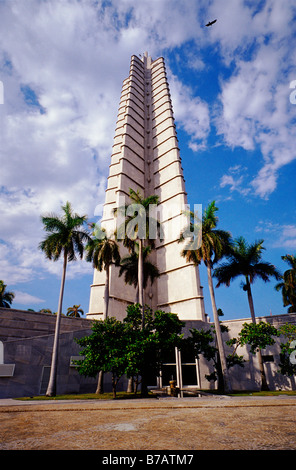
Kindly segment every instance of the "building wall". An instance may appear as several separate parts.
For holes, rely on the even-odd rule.
[[[0,398],[14,397],[33,396],[45,394],[48,381],[50,369],[56,316],[42,313],[0,308],[0,345],[2,342],[2,356],[0,353]],[[79,356],[80,346],[75,342],[75,338],[80,338],[91,333],[91,321],[84,318],[61,317],[61,331],[59,343],[59,353],[57,383],[57,394],[76,393],[95,393],[97,380],[81,376],[71,364],[71,357]],[[106,376],[106,391],[111,391],[111,383]],[[117,388],[125,387],[124,380]]]
[[[248,390],[253,391],[260,390],[261,386],[261,381],[258,361],[257,356],[251,353],[249,345],[237,349],[237,354],[245,359],[243,368],[237,365],[229,369],[231,383],[233,390]],[[287,342],[286,338],[282,336],[275,339],[275,344],[262,351],[262,355],[266,357],[268,361],[263,363],[268,383],[270,390],[296,390],[296,376],[286,377],[278,372],[280,360],[280,342]],[[197,386],[203,389],[213,389],[217,388],[217,382],[210,382],[204,377],[213,371],[211,364],[201,356],[198,361],[198,372],[197,383],[192,383],[191,386]],[[246,319],[228,320],[220,322],[228,327],[229,331],[222,334],[226,356],[234,351],[226,345],[226,341],[232,338],[237,337],[242,328],[244,323],[251,323],[251,318]],[[256,321],[261,321],[268,322],[277,328],[287,323],[296,324],[296,313],[292,313],[262,317],[257,317]],[[190,335],[190,329],[202,329],[206,331],[211,329],[214,324],[201,321],[187,321],[182,333],[186,337]],[[181,362],[183,362],[182,355],[181,356]]]
[[[47,377],[50,366],[56,316],[42,313],[0,308],[0,347],[0,373],[0,398],[34,396],[45,393],[47,381],[42,379]],[[71,357],[79,356],[80,348],[74,340],[91,333],[91,321],[83,318],[79,319],[67,317],[61,319],[61,332],[59,346],[59,358],[57,384],[57,394],[96,392],[97,379],[85,378],[79,375],[75,367],[71,367]],[[260,377],[257,357],[251,354],[248,347],[239,348],[237,353],[244,356],[245,362],[244,368],[235,365],[230,371],[231,384],[234,390],[260,390]],[[268,383],[271,390],[296,390],[296,382],[295,377],[286,377],[278,373],[280,342],[286,342],[285,338],[278,338],[275,345],[267,348],[261,353],[268,356],[273,356],[274,361],[264,363]],[[216,388],[216,383],[209,383],[204,375],[212,372],[211,365],[201,356],[196,365],[196,377],[191,384],[184,384],[192,387],[211,390]],[[296,313],[261,317],[256,320],[268,321],[277,328],[286,323],[296,324]],[[221,322],[228,327],[230,332],[222,334],[224,341],[237,336],[244,323],[252,321],[248,318]],[[190,329],[194,328],[208,330],[214,324],[196,320],[186,322],[183,332],[185,336],[189,335]],[[106,374],[104,382],[106,393],[112,389],[110,375]],[[118,385],[118,390],[126,390],[127,384],[126,378],[122,378]],[[176,379],[176,369],[174,359],[168,369]],[[226,354],[233,352],[230,348],[226,347]],[[193,364],[185,367],[194,369]]]
[[[259,390],[261,382],[257,356],[252,354],[248,345],[237,349],[237,355],[243,355],[246,362],[244,368],[236,366],[230,369],[230,376],[233,389],[238,390]],[[262,350],[262,356],[267,356],[267,362],[263,362],[269,388],[272,390],[296,390],[296,376],[288,377],[284,376],[278,372],[280,359],[280,342],[287,342],[286,338],[282,336],[275,339],[276,343],[272,346],[268,346],[265,350]],[[296,324],[296,312],[289,314],[285,314],[262,317],[256,317],[256,322],[263,321],[269,323],[278,329],[278,328],[286,323]],[[251,323],[251,318],[245,318],[247,319],[228,320],[220,322],[229,328],[229,332],[223,334],[224,341],[236,337],[242,328],[244,323]],[[232,353],[232,349],[226,346],[226,354]]]

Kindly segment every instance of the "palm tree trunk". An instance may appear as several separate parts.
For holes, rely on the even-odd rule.
[[[144,313],[143,284],[143,243],[142,239],[139,239],[139,245],[138,266],[138,277],[139,297],[139,303],[142,307],[142,330],[144,327]]]
[[[104,302],[103,317],[103,321],[107,319],[108,315],[109,297],[109,293],[110,273],[110,265],[106,265],[105,267],[106,275],[105,285],[104,296]],[[98,394],[103,394],[104,392],[104,373],[103,371],[99,371],[98,377],[97,388],[95,393]]]
[[[112,383],[113,399],[117,398],[116,397],[116,389],[117,381],[112,373]]]
[[[136,291],[136,302],[134,303],[139,303],[139,287],[137,284]]]
[[[269,391],[269,387],[268,386],[264,368],[261,350],[259,349],[257,352],[257,356],[261,378],[261,390],[264,391]],[[252,321],[255,325],[256,324],[256,320],[254,306],[250,283],[248,277],[246,277],[246,287],[248,298],[249,305],[251,316]]]
[[[105,269],[106,271],[105,289],[104,292],[104,305],[103,316],[103,320],[106,320],[108,316],[109,297],[109,288],[110,270],[110,265],[106,265]]]
[[[142,330],[144,329],[145,319],[144,308],[143,275],[143,240],[139,238],[139,246],[138,267],[138,276],[139,298],[139,303],[142,307]],[[146,373],[145,371],[142,372],[141,387],[141,393],[142,397],[147,395]]]
[[[256,321],[254,306],[252,295],[251,288],[248,276],[246,276],[246,287],[248,298],[249,305],[252,321],[255,325]]]
[[[133,391],[133,383],[134,379],[132,375],[131,377],[128,377],[127,389],[127,393],[132,393]]]
[[[230,382],[229,377],[226,361],[226,359],[220,326],[215,299],[212,276],[211,267],[210,263],[208,261],[207,266],[208,281],[209,287],[211,300],[214,319],[217,341],[218,348],[221,364],[222,373],[224,382],[224,389],[226,393],[231,393],[232,389]]]
[[[66,273],[67,261],[67,253],[65,250],[64,255],[63,271],[62,275],[60,291],[58,309],[56,319],[55,331],[53,348],[51,366],[49,382],[47,387],[46,396],[55,396],[56,394],[57,367],[58,359],[58,351],[59,337],[61,317],[63,300],[64,289]]]
[[[99,371],[98,378],[97,388],[95,393],[98,394],[103,394],[104,392],[104,385],[103,381],[104,377],[104,373],[101,369],[101,371]]]

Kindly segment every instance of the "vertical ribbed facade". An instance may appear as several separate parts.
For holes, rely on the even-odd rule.
[[[165,233],[164,241],[156,241],[156,250],[150,255],[149,260],[156,264],[160,272],[160,277],[147,287],[144,294],[145,303],[153,308],[178,313],[181,320],[205,320],[204,305],[198,267],[188,264],[184,258],[180,256],[181,246],[176,242],[181,230],[172,230],[172,227],[180,227],[182,219],[181,211],[186,208],[187,198],[169,90],[163,57],[153,61],[146,52],[142,60],[132,55],[129,76],[123,83],[113,147],[102,221],[102,225],[111,233],[115,228],[113,210],[124,202],[129,203],[129,188],[140,191],[145,197],[154,194],[159,195],[159,217]],[[108,316],[114,316],[121,319],[125,316],[126,305],[135,301],[136,289],[125,284],[123,277],[118,276],[119,269],[112,265],[110,279],[110,296]],[[88,318],[102,318],[105,277],[105,272],[95,271],[90,298]],[[121,245],[121,255],[126,253]]]

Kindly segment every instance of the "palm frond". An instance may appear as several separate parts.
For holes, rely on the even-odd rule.
[[[163,239],[163,234],[161,225],[158,220],[153,218],[150,210],[151,206],[159,205],[159,197],[156,195],[152,195],[145,198],[142,196],[139,190],[136,191],[130,188],[129,193],[131,204],[126,204],[114,209],[114,215],[120,215],[120,222],[117,224],[116,235],[117,240],[121,240],[126,247],[130,250],[133,250],[133,245],[137,239],[147,240],[152,246],[155,244],[155,238]]]
[[[285,261],[290,265],[291,269],[296,271],[296,256],[287,254],[287,255],[282,256],[281,259]]]
[[[262,256],[262,252],[265,248],[263,246],[263,240],[259,240],[249,245],[243,237],[237,237],[234,241],[227,256],[228,262],[224,263],[214,270],[213,275],[218,280],[217,287],[218,287],[222,284],[229,286],[231,281],[240,276],[244,276],[251,285],[257,278],[261,278],[264,282],[268,282],[272,276],[277,280],[281,280],[281,274],[272,264],[261,260]]]
[[[73,214],[71,204],[68,202],[62,206],[63,214],[61,217],[57,215],[53,214],[46,215],[41,217],[44,227],[44,229],[48,234],[45,240],[44,240],[39,244],[39,248],[44,252],[46,257],[54,261],[58,260],[62,253],[66,254],[68,261],[76,260],[76,253],[82,258],[84,249],[84,243],[88,241],[90,237],[88,231],[83,228],[83,226],[87,219],[86,215],[81,216],[77,214]]]
[[[15,294],[12,292],[6,290],[7,285],[1,280],[0,281],[0,307],[9,308],[10,308],[12,302],[15,297]]]
[[[126,284],[133,285],[137,288],[138,282],[138,244],[135,244],[135,250],[128,255],[122,258],[120,265],[119,276],[124,275],[124,280]],[[146,288],[149,278],[152,284],[156,278],[160,275],[158,268],[154,264],[147,260],[148,257],[151,251],[151,247],[148,246],[143,248],[143,288]]]
[[[227,262],[223,263],[218,267],[214,269],[213,273],[213,277],[215,277],[218,281],[216,287],[218,287],[222,284],[226,285],[228,288],[230,284],[237,276],[241,275],[241,267],[239,263],[238,262],[226,263]]]
[[[257,277],[260,277],[264,282],[268,282],[270,281],[270,277],[274,277],[277,281],[281,279],[281,275],[279,271],[277,270],[275,266],[270,263],[266,262],[259,262],[259,263],[254,264],[253,269],[250,273],[250,280],[251,284]]]
[[[194,233],[190,241],[186,243],[184,248],[181,253],[189,262],[193,262],[198,265],[203,261],[206,266],[214,264],[224,256],[229,255],[231,244],[231,235],[229,232],[216,228],[218,221],[216,213],[218,209],[215,204],[213,200],[206,208],[202,216],[202,223],[201,225],[199,215],[191,211],[184,211],[184,215],[190,218],[190,223],[180,235],[178,242],[182,242],[188,238],[188,233]]]
[[[296,310],[296,257],[288,254],[281,257],[285,262],[287,262],[291,269],[286,270],[281,277],[281,282],[276,285],[275,289],[282,292],[282,299],[284,307],[289,306],[288,313]]]
[[[116,241],[108,237],[105,229],[103,229],[96,233],[103,235],[98,238],[94,237],[90,239],[86,246],[86,261],[93,263],[94,268],[100,271],[108,266],[112,264],[119,265],[121,259],[119,247]]]

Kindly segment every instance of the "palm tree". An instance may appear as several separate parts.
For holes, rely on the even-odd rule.
[[[3,281],[4,280],[0,280],[0,307],[10,308],[12,303],[15,296],[16,295],[12,292],[6,291],[7,284],[6,286]]]
[[[106,229],[101,227],[97,224],[93,224],[89,225],[94,229],[93,233],[93,237],[86,246],[87,255],[86,256],[86,260],[93,263],[93,267],[100,271],[105,270],[106,272],[104,297],[103,320],[107,320],[108,316],[110,277],[110,266],[114,263],[117,267],[120,262],[120,256],[119,247],[116,241],[109,237],[107,235]],[[103,380],[103,371],[99,371],[98,380],[96,393],[104,393]]]
[[[126,284],[133,285],[136,287],[136,303],[139,303],[139,296],[138,273],[138,264],[139,246],[136,242],[131,250],[130,254],[122,258],[120,266],[119,276],[124,275],[124,280]],[[157,267],[152,263],[147,260],[147,258],[151,251],[151,246],[143,247],[143,288],[144,290],[147,286],[149,278],[152,286],[154,280],[160,276],[160,273]],[[129,377],[128,383],[127,392],[133,392],[133,377]]]
[[[124,240],[123,244],[132,250],[134,242],[137,240],[138,246],[138,275],[139,297],[139,303],[142,307],[142,328],[144,328],[144,288],[143,255],[144,241],[146,240],[151,247],[154,247],[155,242],[155,238],[148,237],[152,227],[157,229],[157,235],[160,236],[160,223],[151,217],[150,206],[156,206],[159,202],[159,197],[156,195],[152,195],[144,198],[138,190],[136,191],[130,188],[129,190],[129,194],[132,204],[115,209],[115,214],[118,211],[122,211],[125,217],[125,222],[117,229],[117,238]]]
[[[53,314],[52,310],[47,308],[43,309],[42,310],[41,308],[40,313],[44,313]]]
[[[48,396],[55,396],[56,392],[57,365],[59,336],[62,307],[67,264],[68,263],[77,259],[77,253],[82,260],[84,249],[84,243],[90,239],[88,232],[82,228],[87,219],[86,215],[81,216],[73,212],[70,202],[67,202],[62,208],[64,215],[60,216],[53,214],[42,216],[41,219],[44,225],[44,229],[47,233],[47,238],[39,244],[39,248],[45,253],[46,258],[56,262],[62,255],[63,259],[63,267],[60,291],[54,339],[50,377],[46,394]]]
[[[251,286],[257,278],[259,278],[266,282],[270,281],[270,277],[274,277],[278,280],[282,277],[275,266],[270,263],[262,261],[262,252],[265,248],[263,246],[264,240],[255,241],[254,243],[248,244],[244,237],[240,237],[236,239],[230,252],[227,256],[228,262],[222,264],[216,268],[213,275],[218,279],[217,288],[222,284],[229,286],[231,281],[239,276],[243,276],[246,282],[242,283],[243,290],[247,292],[248,300],[252,322],[256,324],[255,312],[251,288]],[[258,354],[259,365],[262,381],[262,390],[268,390],[268,388],[261,353],[259,349]]]
[[[200,233],[200,226],[194,227],[194,213],[190,212],[190,220],[191,218],[190,229],[191,233],[195,232],[201,236],[200,242],[195,249],[192,249],[194,245],[192,241],[182,250],[181,254],[185,257],[187,262],[192,262],[197,266],[203,261],[207,269],[208,281],[214,320],[218,349],[220,358],[225,392],[231,392],[231,386],[227,366],[219,318],[217,310],[213,285],[212,272],[213,265],[228,252],[231,241],[231,233],[217,229],[218,219],[216,213],[218,210],[213,200],[206,208],[202,217],[202,225]],[[188,233],[188,227],[181,235],[179,242],[184,241],[184,232]]]
[[[139,252],[138,243],[136,243],[134,248],[129,255],[123,257],[121,261],[120,266],[119,276],[122,276],[124,273],[124,280],[126,284],[133,285],[137,288],[136,302],[139,302],[138,270],[138,256]],[[151,246],[147,246],[143,248],[143,289],[146,289],[149,278],[152,285],[154,280],[160,276],[159,270],[154,264],[147,260],[147,258],[151,251]]]
[[[90,227],[94,228],[94,236],[88,243],[86,247],[87,254],[86,256],[86,260],[93,263],[94,268],[100,271],[105,270],[106,274],[104,298],[104,304],[103,317],[104,321],[108,317],[109,295],[110,269],[111,263],[119,267],[120,257],[119,247],[116,241],[108,237],[105,229],[93,223]]]
[[[288,309],[288,313],[296,312],[296,257],[292,255],[285,255],[280,258],[289,264],[292,268],[285,271],[282,277],[282,281],[275,286],[275,289],[282,292],[283,305],[285,306],[292,305]]]
[[[73,307],[69,307],[67,310],[67,316],[72,317],[80,318],[80,314],[83,315],[84,313],[83,309],[79,308],[81,306],[79,305],[73,305]]]

